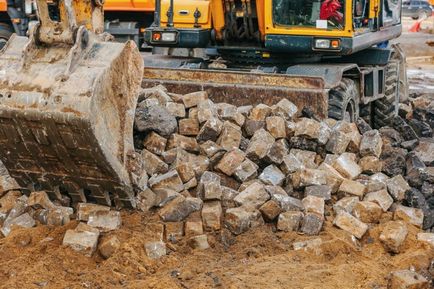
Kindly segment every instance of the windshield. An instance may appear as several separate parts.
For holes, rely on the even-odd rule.
[[[273,19],[275,24],[289,26],[300,26],[313,27],[323,29],[343,29],[344,23],[344,0],[273,0]]]

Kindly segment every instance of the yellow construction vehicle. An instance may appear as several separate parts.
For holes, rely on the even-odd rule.
[[[154,6],[154,0],[108,0],[104,2],[105,18],[104,26],[105,31],[113,35],[117,41],[134,40],[140,48],[143,43],[143,36],[144,28],[148,27],[153,22]],[[0,0],[0,49],[13,33],[23,36],[27,34],[28,29],[32,22],[36,22],[37,18],[35,1],[31,0]],[[47,2],[53,7],[57,5],[57,1],[48,0]]]
[[[143,36],[145,28],[151,26],[154,16],[155,4],[154,0],[106,0],[104,3],[104,30],[114,36],[116,41],[120,41],[121,42],[129,40],[134,40],[139,48],[142,48],[144,42],[144,38]]]
[[[207,90],[213,99],[220,101],[230,100],[238,104],[251,104],[257,102],[274,103],[277,98],[286,97],[300,107],[309,107],[321,117],[329,117],[354,121],[359,115],[371,121],[377,127],[387,124],[396,113],[400,94],[406,88],[404,57],[399,47],[389,47],[387,41],[401,35],[401,0],[182,0],[162,0],[157,6],[155,24],[145,31],[145,41],[154,47],[156,52],[171,56],[145,63],[144,84],[149,87],[161,82],[171,90],[181,93],[203,89]]]

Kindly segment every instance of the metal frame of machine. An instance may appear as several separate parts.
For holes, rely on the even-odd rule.
[[[324,1],[274,0],[238,0],[210,1],[192,0],[187,1],[159,0],[157,5],[156,18],[153,26],[145,30],[145,40],[149,44],[169,55],[194,55],[188,52],[198,48],[213,49],[218,57],[222,57],[229,65],[214,79],[199,76],[199,72],[209,75],[203,68],[210,69],[212,59],[196,60],[191,57],[179,66],[179,58],[173,58],[174,62],[167,65],[157,61],[145,68],[145,84],[151,86],[157,83],[171,86],[186,91],[186,84],[192,89],[205,88],[215,99],[220,99],[224,87],[237,95],[246,95],[245,90],[252,73],[261,72],[247,89],[252,93],[252,86],[281,87],[278,90],[300,106],[309,106],[321,116],[344,117],[345,107],[341,113],[330,113],[329,103],[337,103],[333,110],[342,109],[336,100],[326,99],[317,102],[321,106],[311,106],[312,97],[305,97],[309,92],[299,93],[304,87],[283,88],[284,84],[266,83],[272,76],[263,74],[278,73],[287,75],[281,82],[291,82],[289,78],[322,79],[317,87],[323,89],[322,98],[325,98],[344,86],[341,81],[348,79],[355,83],[349,86],[358,91],[352,94],[352,100],[343,100],[344,105],[352,104],[353,120],[360,115],[369,118],[377,111],[377,116],[390,118],[396,111],[397,101],[399,97],[398,84],[405,81],[404,54],[396,47],[380,47],[401,34],[401,0],[347,0],[341,1],[342,24],[334,27],[332,22],[313,18],[308,25],[297,25],[286,18],[288,25],[277,23],[273,17],[276,3],[288,6],[296,3],[309,6],[309,2],[316,2],[316,13]],[[238,77],[239,82],[235,83],[227,80],[240,73],[244,74],[244,79]],[[194,78],[188,70],[196,69]],[[341,91],[342,97],[347,99],[346,92]],[[176,67],[176,77],[170,77]],[[197,84],[197,79],[206,80]],[[241,88],[235,93],[234,87]],[[180,54],[179,50],[188,50]],[[392,80],[392,73],[397,74]]]

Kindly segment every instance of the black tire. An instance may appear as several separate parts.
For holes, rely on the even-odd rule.
[[[374,115],[373,124],[374,128],[380,128],[384,126],[388,126],[391,122],[394,117],[398,114],[399,101],[397,91],[397,86],[399,81],[398,72],[398,63],[392,60],[388,65],[386,69],[385,86],[385,96],[382,98],[374,101]]]
[[[343,78],[337,87],[334,88],[329,91],[328,117],[338,120],[345,120],[349,122],[353,122],[357,120],[359,113],[358,102],[359,96],[359,92],[355,83],[354,80],[347,78]]]
[[[13,33],[12,29],[9,25],[2,23],[0,23],[0,49],[2,49],[5,45],[9,39],[10,37]]]
[[[369,125],[372,125],[371,121],[372,117],[372,103],[367,103],[369,104],[360,104],[359,107],[359,117],[366,121]]]

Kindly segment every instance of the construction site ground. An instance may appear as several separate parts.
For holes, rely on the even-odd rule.
[[[291,246],[294,242],[317,238],[304,236],[294,233],[272,233],[270,227],[262,227],[226,241],[233,244],[227,248],[218,240],[219,236],[209,237],[210,249],[201,251],[192,249],[181,242],[172,246],[176,250],[160,261],[150,261],[145,254],[143,247],[146,242],[154,240],[157,228],[147,225],[155,221],[140,213],[123,213],[123,228],[114,232],[122,244],[120,250],[108,260],[104,260],[97,256],[90,258],[61,245],[65,231],[75,227],[77,223],[72,222],[66,226],[51,228],[44,226],[23,230],[16,230],[8,237],[0,241],[0,280],[2,288],[177,288],[322,288],[326,289],[345,288],[386,288],[388,274],[392,271],[414,266],[416,270],[428,267],[434,255],[434,251],[427,245],[416,242],[415,231],[410,230],[401,254],[391,256],[378,241],[379,227],[369,236],[365,236],[361,242],[363,249],[349,238],[347,233],[327,223],[319,237],[324,241],[320,247],[305,251],[294,251]]]
[[[74,228],[77,224],[76,220],[62,227],[39,226],[28,229],[16,229],[8,237],[0,239],[0,288],[201,288],[334,288],[355,288],[372,289],[387,288],[387,277],[391,271],[412,268],[418,270],[428,267],[434,256],[433,248],[415,241],[416,229],[409,226],[409,234],[400,254],[394,255],[387,252],[378,240],[381,225],[372,230],[359,241],[351,240],[346,232],[338,229],[328,222],[319,236],[310,237],[295,233],[273,232],[272,226],[263,226],[236,237],[224,234],[214,235],[209,234],[210,250],[193,250],[182,241],[171,245],[171,253],[165,258],[154,260],[149,259],[144,251],[144,244],[155,239],[155,235],[161,233],[161,227],[153,225],[157,220],[158,216],[145,213],[122,211],[122,228],[105,236],[116,235],[121,242],[121,247],[110,259],[105,260],[96,254],[90,258],[61,245],[66,230]],[[434,39],[433,35],[422,33],[405,34],[398,40],[407,52],[410,60],[408,73],[411,81],[411,93],[434,92],[434,61],[428,57],[434,57],[434,47],[430,47],[424,43]],[[292,243],[319,237],[323,240],[321,245],[308,250],[293,251]],[[411,24],[411,20],[406,20],[405,30]],[[432,19],[428,19],[427,23],[432,25]]]
[[[434,58],[433,60],[434,52],[434,34],[428,33],[434,31],[434,17],[432,17],[422,22],[421,27],[422,31],[418,33],[407,32],[416,21],[404,18],[403,25],[403,32],[402,36],[394,41],[402,46],[405,51],[408,58],[408,76],[410,80],[410,88],[411,92],[419,93],[432,92],[434,88]],[[429,42],[432,43],[431,46],[426,44]]]

